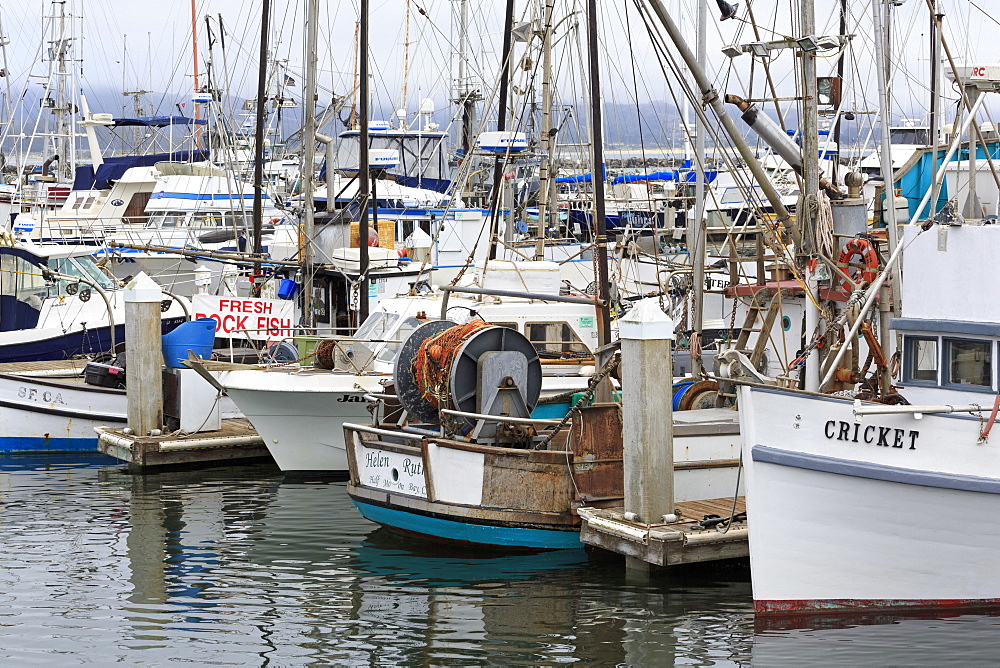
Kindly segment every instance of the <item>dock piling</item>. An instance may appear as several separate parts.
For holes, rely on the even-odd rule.
[[[657,298],[648,298],[640,301],[619,323],[622,354],[622,394],[624,461],[624,500],[626,512],[635,514],[640,521],[647,523],[669,522],[674,515],[672,395],[671,341],[674,337],[674,322],[660,307]],[[628,567],[644,569],[648,566],[644,561],[629,558]]]
[[[124,296],[125,306],[126,349],[128,381],[126,385],[128,425],[134,435],[140,437],[148,436],[155,430],[161,430],[163,425],[163,395],[161,373],[162,362],[160,305],[163,295],[158,285],[144,273],[139,273],[126,287]]]

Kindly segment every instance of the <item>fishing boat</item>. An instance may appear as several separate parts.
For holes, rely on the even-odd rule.
[[[55,362],[0,363],[0,453],[19,453],[43,451],[97,451],[97,437],[93,427],[109,424],[125,425],[127,412],[125,391],[116,387],[86,384],[84,375],[88,362],[84,359]]]
[[[109,256],[109,265],[117,277],[124,278],[143,271],[179,294],[190,296],[197,292],[199,271],[209,270],[207,291],[214,294],[247,296],[250,283],[239,284],[236,268],[211,258],[216,251],[235,256],[248,251],[252,230],[252,189],[228,170],[208,162],[191,163],[160,162],[145,170],[150,188],[144,191],[146,202],[139,215],[123,221],[105,234],[104,239],[109,248],[99,254]],[[277,239],[286,248],[292,247],[297,228],[293,220],[266,191],[262,193],[262,240],[269,245]],[[203,257],[184,253],[193,250],[207,251]],[[126,170],[126,179],[134,170],[141,173],[142,167]]]
[[[347,423],[343,425],[350,471],[348,492],[363,517],[398,531],[450,542],[517,549],[563,549],[579,547],[578,519],[572,511],[573,500],[604,487],[609,471],[621,465],[621,440],[604,439],[618,414],[616,405],[601,409],[601,416],[585,421],[587,432],[572,438],[564,420],[531,418],[541,393],[542,363],[530,340],[515,330],[476,319],[462,325],[446,320],[430,320],[413,331],[400,349],[393,377],[397,395],[380,398],[375,410],[378,426]],[[387,428],[393,405],[402,405],[406,417],[399,427]],[[572,463],[588,457],[589,467],[573,485]]]
[[[559,270],[552,262],[494,262],[473,272],[472,280],[504,296],[468,298],[461,289],[382,298],[359,329],[351,337],[330,337],[316,353],[288,357],[293,364],[265,367],[211,365],[219,373],[219,382],[257,429],[281,469],[286,472],[315,473],[347,472],[348,462],[340,433],[343,422],[367,421],[370,416],[364,395],[384,392],[383,384],[391,379],[401,341],[429,317],[442,314],[459,323],[478,317],[524,334],[536,347],[546,370],[542,388],[548,397],[583,389],[593,368],[592,352],[597,341],[593,301],[580,295],[574,304],[544,299],[546,293],[558,300]],[[518,296],[511,289],[520,285],[549,287],[548,294],[541,289]],[[289,420],[297,426],[294,435],[288,431]]]
[[[753,589],[756,610],[761,613],[837,612],[892,608],[946,608],[1000,604],[1000,586],[993,574],[996,554],[1000,553],[1000,535],[982,523],[1000,510],[1000,447],[992,431],[1000,401],[996,367],[1000,314],[988,296],[998,284],[990,265],[1000,251],[1000,227],[970,224],[932,228],[906,227],[904,237],[902,314],[891,323],[902,340],[901,379],[896,390],[904,405],[887,405],[766,387],[741,386],[739,397],[747,486]]]
[[[935,171],[911,214],[898,221],[893,205],[884,207],[889,257],[867,252],[865,234],[847,241],[843,254],[859,253],[863,261],[860,283],[837,318],[809,323],[809,338],[823,332],[826,350],[811,350],[802,390],[768,379],[751,379],[738,389],[744,465],[747,471],[747,508],[755,611],[762,615],[982,607],[1000,605],[1000,588],[992,574],[1000,536],[981,520],[1000,510],[1000,463],[990,435],[1000,409],[996,362],[1000,315],[989,297],[997,282],[989,268],[1000,251],[1000,228],[994,226],[996,199],[977,196],[975,159],[978,151],[972,129],[984,92],[996,90],[1000,77],[998,66],[957,67],[953,73],[967,115],[943,156],[932,136]],[[935,195],[969,128],[969,173],[964,211],[972,213],[967,221],[958,215],[958,196],[939,211]],[[891,194],[900,177],[893,173],[887,105],[888,86],[882,66],[881,42],[876,38],[880,101],[883,107],[882,181]],[[846,357],[861,333],[867,340],[877,370],[870,376]],[[875,35],[881,35],[884,7],[874,8]],[[870,333],[873,323],[880,329],[881,346]],[[833,379],[849,384],[834,393]]]
[[[122,288],[98,268],[92,256],[93,246],[50,244],[37,244],[26,239],[19,241],[5,235],[0,248],[0,362],[20,362],[69,359],[77,356],[110,352],[124,337],[124,304]],[[184,321],[189,306],[179,299],[171,298],[164,306],[162,324],[164,333]]]

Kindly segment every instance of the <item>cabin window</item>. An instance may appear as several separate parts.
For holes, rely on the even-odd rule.
[[[900,128],[890,128],[890,140],[892,144],[904,144],[925,145],[930,143],[929,130],[926,128],[906,127]]]
[[[252,221],[252,214],[248,212],[242,212],[238,213],[226,213],[222,214],[222,224],[228,229],[251,229],[253,224]],[[264,214],[263,225],[268,222],[267,214]]]
[[[47,263],[49,268],[61,274],[87,280],[96,284],[106,290],[112,290],[115,286],[114,282],[97,267],[90,255],[73,258],[49,258]],[[58,280],[54,289],[58,295],[68,294],[65,289],[68,284],[66,280]]]
[[[153,214],[149,217],[146,227],[151,228],[167,228],[176,227],[183,218],[185,214],[177,212],[165,212]]]
[[[190,226],[196,228],[219,227],[223,221],[220,213],[216,212],[202,212],[193,214]]]
[[[377,359],[383,362],[392,362],[395,358],[402,344],[412,334],[414,330],[425,322],[414,317],[407,317],[399,326],[399,327],[392,336],[393,342],[384,345],[377,355]]]
[[[528,338],[542,357],[559,356],[566,353],[575,354],[589,354],[588,349],[568,323],[562,322],[551,322],[547,323],[526,323],[525,332]]]
[[[13,295],[17,300],[26,304],[33,309],[41,309],[42,301],[48,296],[48,286],[42,276],[41,268],[16,255],[4,254],[0,259],[0,295]]]
[[[396,322],[402,317],[398,314],[385,312],[377,312],[371,314],[362,324],[355,334],[355,338],[359,340],[382,340],[386,339],[388,334],[395,328]]]
[[[968,386],[987,388],[992,388],[992,342],[966,339],[946,339],[944,344],[947,375],[946,382],[951,385]]]
[[[907,337],[905,349],[906,365],[904,376],[904,381],[911,381],[937,383],[939,362],[938,349],[938,340],[934,338]]]

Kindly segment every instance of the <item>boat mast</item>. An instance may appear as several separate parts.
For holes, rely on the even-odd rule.
[[[809,345],[817,334],[820,323],[817,285],[811,260],[817,251],[816,225],[819,187],[817,75],[815,54],[811,51],[802,49],[800,53],[802,68],[801,72],[803,93],[801,122],[799,130],[803,154],[802,191],[797,204],[797,216],[802,234],[802,243],[796,250],[799,258],[804,260],[804,287],[807,292],[805,303],[805,346]],[[804,390],[819,391],[821,358],[818,352],[806,358],[804,377]],[[815,9],[813,0],[801,0],[802,35],[815,35]]]
[[[891,119],[889,88],[890,61],[888,55],[888,43],[889,35],[883,20],[888,12],[888,4],[881,0],[873,1],[876,67],[878,74],[878,83],[881,123],[881,168],[883,183],[884,202],[883,211],[887,215],[882,218],[886,221],[889,252],[893,257],[899,244],[895,202],[890,131]],[[892,294],[890,298],[884,283],[880,295],[880,346],[887,355],[891,345],[890,316],[892,312],[898,312],[901,296],[901,283],[898,267],[887,267]],[[891,373],[887,365],[882,371],[881,388],[886,393],[891,386]]]
[[[377,202],[370,199],[371,183],[369,149],[370,109],[369,74],[369,0],[360,0],[359,35],[360,97],[360,141],[358,177],[359,189],[358,193],[361,204],[359,227],[359,275],[360,287],[359,294],[358,327],[367,318],[369,310],[369,288],[368,215],[369,205],[373,208],[377,207]]]
[[[891,138],[890,134],[891,116],[889,88],[889,74],[890,64],[888,56],[888,36],[884,20],[888,5],[884,0],[877,0],[873,5],[874,29],[876,37],[875,42],[876,70],[878,74],[878,82],[881,128],[881,167],[886,205],[883,210],[888,213],[886,221],[890,253],[895,250],[898,240],[898,230],[894,202],[895,192],[893,186],[893,168],[891,154]],[[898,277],[894,271],[891,279],[894,301],[900,298]]]
[[[693,165],[696,170],[694,217],[687,221],[687,238],[689,254],[693,265],[693,298],[690,327],[692,339],[700,337],[703,326],[703,309],[706,253],[705,244],[706,233],[705,226],[705,183],[706,129],[700,116],[696,116],[695,133],[695,152]],[[707,9],[704,1],[696,0],[697,9],[696,50],[699,62],[707,62]],[[697,373],[702,367],[701,345],[691,345],[692,372]]]
[[[459,26],[455,102],[462,105],[461,143],[463,159],[468,159],[473,149],[474,137],[476,131],[475,104],[480,98],[477,90],[470,84],[467,73],[468,33],[468,0],[459,0]]]
[[[404,48],[403,80],[402,85],[402,100],[401,109],[407,110],[408,86],[408,81],[410,69],[410,29],[411,17],[410,0],[406,0],[405,13]]]
[[[265,129],[265,114],[268,56],[268,44],[270,0],[262,0],[262,9],[259,58],[257,95],[255,115],[254,184],[252,253],[259,258],[263,256],[262,240],[264,151]],[[252,296],[259,297],[261,289],[260,278],[260,263],[254,265],[254,275],[258,278],[253,282]]]
[[[599,50],[597,28],[598,23],[597,0],[587,0],[588,54],[590,81],[591,143],[593,176],[592,181],[594,197],[594,247],[596,266],[596,298],[604,304],[597,310],[598,328],[598,348],[602,348],[611,342],[610,304],[607,247],[606,214],[603,168],[604,163],[602,109],[599,64]]]
[[[350,128],[354,129],[358,128],[358,111],[357,102],[359,89],[358,88],[358,47],[360,24],[356,23],[355,27],[354,44],[354,56],[352,76],[352,105],[348,123]]]
[[[66,78],[72,76],[71,70],[68,66],[69,58],[72,48],[73,36],[67,34],[67,24],[65,8],[65,2],[52,2],[58,6],[58,14],[51,17],[56,22],[53,32],[53,37],[50,41],[50,72],[49,85],[55,84],[55,95],[54,106],[50,108],[55,118],[55,127],[52,133],[54,155],[59,155],[58,164],[58,180],[65,183],[72,182],[75,162],[75,115],[69,101]]]
[[[936,175],[938,168],[938,154],[940,127],[940,110],[939,106],[940,74],[939,36],[938,34],[939,22],[943,15],[938,13],[938,7],[937,0],[928,0],[930,12],[930,117],[930,143],[932,147],[932,164],[931,174]],[[931,202],[928,212],[928,218],[933,218],[937,211],[940,186],[936,178],[932,178],[931,194]]]
[[[2,12],[0,12],[0,65],[4,74],[4,78],[6,91],[4,94],[3,107],[4,113],[0,120],[0,127],[9,128],[9,124],[14,122],[14,116],[11,91],[11,86],[6,47],[9,41],[6,36],[2,20]],[[5,161],[5,156],[2,152],[2,146],[0,146],[0,157],[4,158],[0,162],[0,167]]]
[[[499,93],[497,127],[498,133],[503,133],[506,128],[508,86],[510,78],[511,62],[511,51],[514,9],[514,0],[507,0],[504,17],[504,32]],[[497,240],[500,215],[503,172],[506,155],[501,154],[495,157],[493,176],[493,183],[490,201],[491,218],[489,251],[488,260],[496,260]]]
[[[302,325],[307,328],[314,326],[313,290],[313,248],[315,205],[314,197],[315,183],[315,151],[317,131],[315,109],[318,27],[318,0],[308,0],[306,7],[306,31],[304,47],[305,80],[303,93],[304,117],[302,152],[302,181],[303,207],[302,230],[299,250],[303,276],[302,315]],[[327,196],[332,196],[332,191],[328,191]]]
[[[550,208],[554,208],[556,224],[558,226],[558,209],[554,195],[554,135],[552,125],[553,92],[551,83],[552,61],[553,15],[555,0],[544,0],[542,43],[542,102],[541,129],[539,147],[542,154],[539,176],[538,224],[534,260],[544,260],[544,248]]]
[[[193,91],[196,95],[199,91],[199,63],[198,56],[197,19],[196,0],[191,0],[190,4],[191,12],[192,46],[193,68]],[[200,124],[195,123],[195,145],[196,149],[201,149],[201,137]],[[194,117],[196,121],[201,120],[201,113],[200,104],[194,102]]]
[[[833,161],[833,169],[832,180],[834,184],[840,184],[839,171],[841,148],[842,114],[838,104],[834,130],[834,143],[836,147],[838,159]],[[839,35],[847,35],[847,0],[840,0],[839,7]],[[837,77],[841,82],[841,86],[844,79],[845,63],[849,50],[845,48],[838,57],[837,62]]]

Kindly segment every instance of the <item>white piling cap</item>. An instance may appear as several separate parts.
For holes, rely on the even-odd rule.
[[[144,272],[141,272],[126,285],[124,297],[125,302],[130,303],[141,303],[160,302],[164,298],[161,290],[157,283]]]
[[[675,327],[673,320],[661,309],[657,298],[644,298],[637,303],[625,316],[618,321],[619,338],[634,340],[673,340]]]

